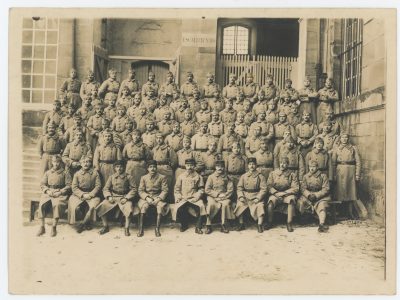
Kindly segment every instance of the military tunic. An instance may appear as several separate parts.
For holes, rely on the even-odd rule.
[[[142,135],[142,137],[143,143],[147,145],[150,150],[151,150],[155,147],[156,143],[156,136],[158,132],[154,129],[154,130],[144,132]]]
[[[334,120],[330,120],[330,122],[332,126],[331,131],[336,134],[339,136],[342,130],[343,126],[339,121]],[[323,129],[324,123],[326,121],[323,121],[318,124],[318,127],[320,133],[324,132],[323,131]]]
[[[66,96],[67,100],[68,103],[72,104],[77,108],[81,107],[82,101],[80,95],[81,81],[75,78],[67,78],[69,79],[65,80],[60,89],[60,92]]]
[[[287,170],[283,171],[278,168],[270,173],[267,181],[267,185],[270,195],[268,200],[268,204],[272,203],[274,208],[279,210],[284,213],[287,213],[287,209],[286,205],[282,207],[282,204],[286,204],[295,203],[299,189],[299,182],[297,177],[291,170]]]
[[[100,201],[99,193],[101,190],[101,181],[99,173],[94,169],[92,168],[86,171],[82,169],[75,173],[72,182],[72,190],[73,194],[70,196],[68,206],[68,221],[71,225],[75,224],[76,220],[76,212],[80,205],[86,202],[89,208],[96,208]],[[92,198],[88,200],[82,199],[84,194],[88,194]],[[92,221],[96,221],[96,215],[94,212],[91,217]]]
[[[244,121],[246,125],[251,126],[251,125],[255,120],[256,122],[256,117],[253,113],[252,111],[246,111],[248,112],[244,111],[243,109],[243,112],[245,112]]]
[[[223,110],[225,105],[224,104],[222,100],[214,98],[210,98],[208,101],[208,105],[209,105],[211,111],[216,110],[219,112]]]
[[[141,177],[147,173],[146,161],[150,160],[152,158],[152,154],[149,149],[147,145],[140,141],[136,143],[132,141],[126,144],[122,152],[123,159],[127,162],[126,167],[126,173],[133,177],[135,179],[136,185],[139,185]]]
[[[111,123],[112,121],[117,115],[117,110],[116,106],[109,106],[104,109],[104,116],[109,120],[110,120]]]
[[[314,125],[317,121],[316,114],[315,100],[316,102],[318,94],[316,90],[310,87],[304,87],[303,89],[299,90],[299,100],[300,102],[299,113],[301,116],[305,110],[311,114],[311,120]]]
[[[153,120],[153,115],[149,113],[147,113],[143,115],[142,114],[138,115],[134,120],[135,120],[137,124],[137,128],[140,132],[142,134],[147,131],[146,124],[147,120]]]
[[[51,111],[47,112],[44,118],[42,129],[43,130],[43,134],[46,134],[47,132],[47,127],[48,123],[53,122],[55,125],[57,129],[61,123],[61,119],[62,121],[63,116],[61,111]]]
[[[133,177],[125,173],[121,174],[115,173],[109,177],[103,189],[103,194],[105,199],[96,207],[96,211],[99,217],[101,217],[105,215],[116,207],[118,207],[125,217],[129,217],[134,211],[133,200],[137,193],[137,186]],[[122,205],[121,201],[124,198],[128,200]],[[113,204],[107,199],[112,196]]]
[[[215,170],[216,161],[221,159],[222,158],[221,154],[216,151],[210,152],[212,151],[207,150],[206,152],[199,153],[199,164],[198,162],[200,176],[201,175],[206,183],[208,176],[212,174]]]
[[[222,158],[225,159],[231,152],[232,154],[232,144],[235,142],[239,142],[241,151],[240,151],[244,156],[245,152],[245,143],[244,143],[242,138],[236,133],[224,133],[219,139],[217,148],[217,152],[222,154]]]
[[[225,161],[225,168],[226,172],[232,180],[234,184],[235,189],[236,188],[239,180],[240,176],[246,172],[247,164],[247,157],[241,154],[235,155],[237,154],[231,153],[224,159]]]
[[[228,176],[224,174],[220,175],[214,172],[208,176],[205,187],[205,192],[207,196],[207,203],[206,210],[211,220],[215,217],[219,210],[221,210],[221,217],[222,223],[225,223],[225,220],[235,218],[231,204],[231,199],[233,195],[234,188],[232,180]]]
[[[97,147],[94,153],[93,163],[95,168],[98,170],[101,176],[103,186],[107,182],[108,178],[114,173],[113,167],[113,163],[118,160],[122,159],[121,149],[114,143],[112,142],[108,144],[102,144]]]
[[[123,80],[120,86],[119,92],[119,96],[122,96],[122,92],[126,86],[129,90],[129,93],[130,95],[135,92],[139,92],[140,90],[140,84],[138,80],[134,78],[132,79],[128,78],[130,79],[127,79]]]
[[[224,132],[224,127],[225,127],[222,121],[220,120],[216,122],[212,121],[209,124],[208,128],[208,132],[213,136],[219,138]]]
[[[185,164],[185,160],[188,159],[193,159],[197,162],[199,162],[199,157],[198,153],[192,150],[191,148],[187,149],[181,148],[177,153],[178,165],[175,171],[175,177],[174,175],[175,180],[183,173],[184,173],[186,169]],[[197,170],[200,168],[196,167]]]
[[[139,189],[139,197],[138,206],[140,213],[146,213],[150,206],[155,206],[157,210],[157,214],[160,214],[164,216],[168,214],[169,210],[169,206],[166,201],[169,191],[167,179],[164,175],[157,173],[154,176],[147,174],[143,176],[140,180]],[[147,196],[157,200],[150,203],[146,200]]]
[[[318,164],[318,170],[324,174],[328,176],[329,180],[332,180],[333,178],[332,170],[331,165],[331,160],[330,156],[326,150],[318,150],[315,148],[306,154],[305,159],[305,166],[306,170],[309,170],[309,166],[311,161],[317,162]]]
[[[136,121],[136,119],[140,116],[140,112],[143,106],[144,106],[141,102],[139,105],[136,105],[134,104],[127,109],[126,115],[131,119]]]
[[[328,208],[331,198],[329,194],[329,181],[327,175],[318,171],[313,174],[309,173],[305,174],[302,181],[300,183],[300,187],[301,195],[296,204],[298,211],[302,214],[305,212],[315,212],[319,215],[320,213]],[[307,198],[311,194],[315,195],[317,200],[313,203]]]
[[[275,165],[275,168],[278,169],[281,161],[283,157],[287,157],[289,161],[288,164],[287,168],[297,175],[300,181],[305,173],[305,165],[304,158],[300,151],[295,147],[291,150],[288,148],[288,144],[285,144],[282,148],[279,154],[277,161],[277,165]]]
[[[77,131],[84,133],[83,134],[84,139],[86,139],[86,127],[82,126],[78,126],[72,125],[74,126],[69,127],[64,134],[63,138],[63,142],[66,144],[72,142]]]
[[[249,126],[244,123],[240,123],[236,122],[235,125],[235,131],[242,139],[246,139],[249,134],[250,128],[249,130]]]
[[[217,83],[213,82],[214,83],[208,83],[204,85],[203,90],[204,97],[209,99],[211,98],[215,98],[215,95],[213,95],[217,92],[220,92],[220,87]]]
[[[80,162],[80,160],[83,155],[92,155],[92,149],[90,145],[83,141],[79,142],[74,141],[72,142],[67,144],[64,150],[62,157],[62,159],[66,167],[69,171],[72,177],[81,167]],[[76,166],[72,166],[73,163],[78,163],[78,165]]]
[[[318,91],[318,97],[319,99],[317,111],[317,122],[318,124],[325,120],[325,115],[328,110],[333,110],[333,103],[337,101],[339,101],[339,96],[337,91],[332,88],[330,88],[324,87]]]
[[[275,103],[275,98],[276,98],[279,92],[277,87],[273,84],[271,85],[265,85],[261,87],[261,90],[263,90],[265,94],[265,96],[264,98],[268,101],[273,99]]]
[[[357,199],[356,182],[356,177],[360,176],[361,170],[361,162],[359,154],[357,147],[350,144],[345,145],[341,144],[336,147],[332,153],[332,157],[333,177],[336,181],[336,196],[338,201],[353,201]]]
[[[248,157],[252,157],[254,153],[260,149],[260,145],[262,140],[261,136],[249,136],[246,140],[245,146],[246,152],[246,156]]]
[[[294,127],[295,129],[296,127],[296,126],[302,122],[302,117],[297,113],[295,114],[292,112],[288,114],[287,119],[288,123]]]
[[[98,90],[100,86],[100,83],[95,80],[91,80],[87,79],[82,84],[80,88],[80,95],[81,99],[85,99],[87,96],[91,96],[92,91],[94,90]]]
[[[181,123],[181,129],[183,134],[187,136],[192,137],[197,131],[199,127],[199,125],[196,121],[192,120],[186,120]]]
[[[167,120],[163,120],[159,122],[158,123],[158,131],[165,137],[172,133],[173,129],[174,125],[175,127],[176,122],[175,120],[171,120],[165,121]]]
[[[204,192],[204,182],[202,177],[195,171],[190,173],[186,171],[177,178],[174,189],[175,205],[172,211],[172,218],[175,222],[179,217],[181,211],[184,207],[197,209],[201,217],[207,214],[205,205],[202,199]],[[197,215],[189,209],[189,213],[192,213],[194,217]]]
[[[224,87],[222,91],[222,97],[226,99],[226,98],[234,100],[236,100],[236,99],[238,95],[241,90],[239,86],[236,84],[230,84],[230,83]]]
[[[294,102],[298,100],[299,98],[299,94],[297,90],[292,87],[288,88],[286,88],[281,91],[280,93],[280,97],[282,98],[282,94],[289,94],[291,102]]]
[[[169,83],[167,82],[160,86],[159,93],[160,95],[164,95],[167,97],[167,101],[168,105],[170,104],[173,98],[173,96],[174,92],[178,91],[178,87],[175,82]]]
[[[274,124],[278,123],[279,119],[278,121],[278,114],[274,111],[270,110],[266,110],[266,119],[265,117],[266,122],[267,122],[274,125]]]
[[[225,108],[225,109],[220,112],[220,119],[224,124],[233,123],[236,121],[237,112],[232,108],[232,109]]]
[[[122,116],[118,115],[112,120],[111,124],[111,128],[112,130],[118,132],[116,133],[120,133],[122,132],[126,129],[126,125],[128,121],[128,117],[126,115]]]
[[[78,109],[77,114],[80,114],[82,118],[82,122],[85,126],[87,124],[88,120],[91,116],[95,115],[95,112],[92,106],[86,106],[84,105]]]
[[[208,142],[212,137],[211,135],[207,133],[197,132],[191,139],[191,147],[194,151],[201,152],[206,152],[208,149]]]
[[[65,210],[67,206],[68,195],[69,195],[71,188],[71,184],[72,180],[70,174],[62,168],[56,169],[58,170],[51,169],[45,172],[43,177],[41,181],[41,188],[42,192],[39,204],[38,213],[38,218],[45,218],[48,213],[52,212],[54,219],[58,219],[62,215]],[[55,192],[61,192],[61,195],[56,197],[51,194]],[[48,209],[51,207],[51,210]]]
[[[51,160],[53,155],[57,154],[61,154],[63,150],[63,146],[61,141],[56,133],[53,135],[48,135],[50,134],[43,135],[40,139],[38,146],[39,154],[41,158],[40,168],[41,172],[41,175],[45,173],[47,170],[51,169]]]
[[[167,144],[176,152],[183,148],[183,139],[184,135],[181,133],[176,134],[172,132],[172,133],[168,135],[165,139],[165,143]]]
[[[278,106],[278,115],[281,112],[285,113],[288,117],[289,114],[291,114],[292,108],[292,103],[289,102],[289,103],[284,102],[279,105]]]
[[[195,115],[196,121],[200,124],[204,122],[208,124],[209,123],[210,123],[212,118],[211,114],[211,110],[207,109],[208,110],[202,110],[198,111]]]
[[[181,87],[180,90],[181,95],[187,98],[193,96],[193,89],[198,89],[198,87],[197,83],[193,81],[193,82],[186,81]]]
[[[257,83],[253,82],[251,83],[246,83],[242,88],[242,90],[244,94],[246,99],[247,99],[252,103],[258,102],[257,101],[257,96],[260,89],[260,87]]]
[[[97,114],[90,117],[87,123],[87,135],[86,139],[89,144],[90,144],[91,148],[91,149],[95,149],[96,145],[97,147],[99,133],[102,131],[102,123],[104,119],[104,115],[97,115]]]
[[[189,107],[193,112],[194,113],[193,116],[195,116],[195,114],[201,110],[200,99],[197,99],[193,97],[189,97],[188,100]]]
[[[266,100],[265,100],[255,103],[252,109],[254,116],[259,116],[257,115],[261,112],[265,112],[268,108],[268,101]]]
[[[158,98],[155,96],[151,96],[153,97],[148,96],[143,98],[142,103],[146,108],[149,112],[154,113],[154,112],[158,105]]]
[[[260,148],[259,150],[253,153],[252,157],[256,158],[257,164],[257,171],[259,171],[266,179],[268,178],[270,173],[274,170],[274,156],[272,152],[268,150],[264,151]]]
[[[291,125],[286,121],[282,123],[280,122],[274,124],[275,143],[276,144],[283,139],[285,130],[286,131],[290,131],[291,135],[291,137],[295,140],[297,140],[297,138],[295,130],[293,126]]]
[[[324,149],[330,153],[331,153],[334,148],[340,144],[340,137],[332,131],[329,133],[322,133],[318,135],[317,134],[317,138],[322,138],[324,142]]]
[[[67,115],[63,117],[62,118],[60,122],[59,127],[61,132],[60,133],[64,134],[68,128],[72,127],[74,124],[74,120],[73,116]]]
[[[120,136],[120,135],[113,131],[112,134],[112,140],[113,142],[118,148],[122,149],[123,145],[123,142]],[[100,132],[98,136],[98,141],[96,147],[97,147],[104,144],[104,138],[105,132],[104,130]]]
[[[156,123],[157,122],[161,122],[160,121],[164,120],[164,116],[166,112],[169,112],[170,114],[170,119],[174,119],[175,117],[175,113],[173,109],[169,106],[167,105],[163,105],[165,106],[161,106],[155,109],[153,113],[155,118]]]
[[[126,129],[126,130],[119,134],[120,138],[122,142],[122,144],[121,148],[123,149],[125,146],[126,145],[132,141],[133,139],[132,137],[133,129],[131,130]]]
[[[239,181],[237,185],[237,199],[238,197],[237,205],[234,212],[238,218],[248,208],[253,219],[257,221],[261,217],[265,214],[264,203],[264,199],[267,194],[267,183],[266,179],[260,172],[256,171],[252,172],[248,171],[240,177]]]
[[[131,106],[132,106],[133,102],[133,98],[132,97],[128,95],[128,96],[123,95],[119,97],[116,103],[118,107],[118,105],[120,105],[124,106],[126,110]]]
[[[317,126],[310,121],[311,122],[307,122],[303,121],[295,127],[295,130],[297,138],[297,142],[304,157],[306,156],[308,152],[312,150],[315,139],[318,134],[318,130]],[[308,144],[309,145],[304,145],[304,146],[300,143],[304,142]]]
[[[148,96],[151,89],[154,93],[155,98],[156,97],[158,96],[159,88],[159,84],[155,82],[153,82],[147,81],[142,87],[142,96],[144,100]]]
[[[108,79],[104,81],[101,85],[99,89],[98,94],[100,98],[106,98],[106,97],[109,93],[113,94],[117,96],[120,88],[120,83],[116,80],[109,78]]]

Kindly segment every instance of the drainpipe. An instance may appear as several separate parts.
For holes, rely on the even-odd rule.
[[[73,37],[72,54],[72,58],[73,68],[76,68],[76,25],[77,27],[76,22],[77,22],[75,18],[73,20],[73,33],[72,31]]]

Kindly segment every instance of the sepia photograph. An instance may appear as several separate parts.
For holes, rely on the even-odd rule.
[[[118,295],[185,295],[392,294],[396,293],[396,9],[250,9],[180,9],[12,8],[9,12],[9,113],[9,164],[8,259],[9,293],[20,295],[69,295],[73,294]]]

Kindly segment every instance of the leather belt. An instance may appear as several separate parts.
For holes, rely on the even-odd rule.
[[[48,185],[49,188],[56,189],[61,189],[65,187],[65,184],[64,186],[62,185]]]
[[[337,164],[342,165],[354,165],[357,163],[354,161],[350,161],[352,162],[337,162]]]
[[[228,172],[230,171],[226,172],[229,174],[227,175],[241,175],[245,173],[243,172]]]
[[[263,168],[272,168],[275,166],[271,165],[259,165],[256,167]]]
[[[243,191],[253,193],[255,192],[259,192],[259,189],[246,189]]]
[[[99,162],[101,163],[112,164],[116,161],[112,160],[100,160]]]

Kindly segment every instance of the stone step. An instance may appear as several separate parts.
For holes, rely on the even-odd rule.
[[[40,183],[41,179],[39,175],[37,174],[39,173],[35,173],[33,174],[24,174],[23,177],[23,183],[28,182],[35,182]]]
[[[40,160],[36,161],[35,160],[31,161],[24,161],[23,163],[23,167],[29,169],[36,169],[38,172],[40,169],[40,162],[41,164]]]
[[[39,167],[35,168],[27,168],[25,165],[23,169],[23,174],[24,176],[28,175],[32,175],[39,176],[41,179],[41,175],[39,174],[40,170]]]
[[[35,153],[37,154],[31,153],[23,153],[23,159],[24,163],[26,161],[39,161],[40,159],[40,158],[39,154]]]

